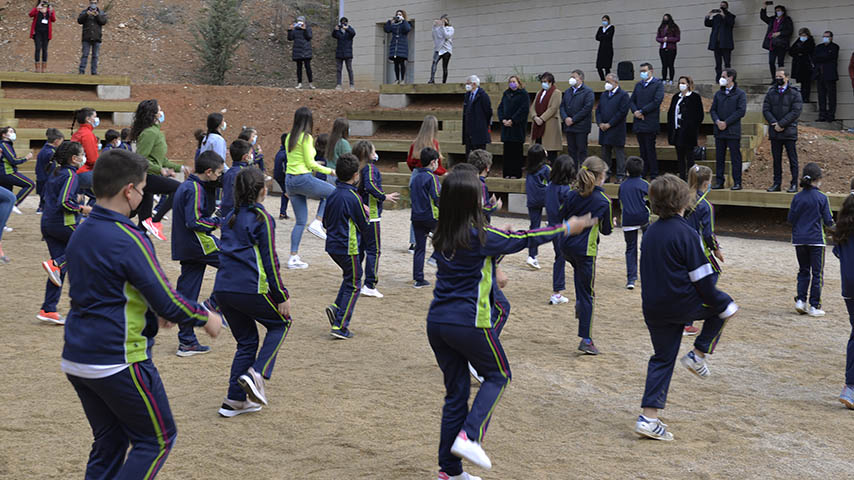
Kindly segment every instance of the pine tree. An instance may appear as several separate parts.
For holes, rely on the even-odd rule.
[[[239,10],[242,0],[206,0],[206,6],[203,10],[202,18],[197,25],[193,33],[195,40],[193,47],[200,56],[202,61],[202,75],[208,83],[216,85],[224,85],[225,73],[234,66],[232,60],[241,41],[245,38],[248,23]]]

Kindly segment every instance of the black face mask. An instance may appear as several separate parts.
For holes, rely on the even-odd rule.
[[[775,78],[775,82],[777,86],[783,86],[785,83],[785,79],[781,78]]]
[[[222,180],[223,176],[221,175],[215,180],[211,180],[204,182],[205,186],[207,189],[211,189],[222,188],[223,184]]]

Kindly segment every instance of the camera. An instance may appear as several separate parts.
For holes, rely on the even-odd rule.
[[[768,6],[770,6],[774,4],[774,2],[772,1],[765,1],[765,5]]]
[[[710,11],[713,13],[722,13],[721,9],[714,9]]]

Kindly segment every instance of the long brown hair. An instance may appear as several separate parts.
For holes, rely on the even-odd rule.
[[[334,161],[334,153],[337,143],[342,139],[347,139],[349,136],[349,122],[347,118],[339,117],[334,121],[325,153],[325,158],[329,161]]]
[[[485,228],[487,224],[482,208],[482,187],[475,169],[467,164],[461,164],[448,174],[442,184],[442,193],[439,200],[439,220],[433,238],[434,251],[451,254],[456,250],[471,249],[471,228],[475,228],[481,245],[485,244],[486,238]]]
[[[307,135],[311,135],[313,130],[313,116],[311,110],[307,107],[300,107],[295,112],[292,127],[286,148],[288,153],[293,151],[300,141],[303,134]]]
[[[438,119],[432,115],[426,115],[413,144],[412,153],[413,158],[420,159],[420,153],[422,149],[428,147],[436,149],[442,159],[441,151],[436,146],[437,142],[435,141],[438,134]]]
[[[579,170],[576,177],[577,183],[577,187],[582,197],[588,197],[594,190],[597,178],[607,172],[608,168],[604,161],[598,157],[593,156],[586,159]]]
[[[847,195],[838,214],[838,221],[831,233],[834,243],[841,245],[847,242],[850,238],[854,237],[854,193]]]
[[[265,179],[264,174],[260,169],[252,168],[244,168],[238,174],[235,180],[234,187],[234,212],[228,221],[229,227],[233,227],[237,216],[236,211],[242,206],[249,206],[255,204],[259,195],[265,184]],[[257,220],[263,219],[261,212],[256,212]]]

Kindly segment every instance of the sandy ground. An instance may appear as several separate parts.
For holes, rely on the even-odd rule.
[[[484,446],[495,464],[490,473],[469,465],[467,470],[488,479],[605,478],[846,478],[854,468],[848,435],[854,426],[854,415],[835,401],[843,381],[845,344],[850,330],[840,292],[838,263],[828,251],[824,305],[829,315],[819,320],[797,315],[792,307],[797,266],[792,246],[781,242],[720,237],[728,259],[719,285],[743,306],[740,315],[728,325],[711,364],[713,375],[703,382],[678,366],[663,417],[677,437],[672,444],[637,439],[632,431],[642,394],[647,359],[652,350],[641,315],[639,290],[624,291],[623,238],[618,232],[602,241],[593,334],[602,356],[577,356],[576,323],[571,305],[549,306],[550,272],[524,269],[524,254],[511,255],[502,263],[512,283],[505,289],[513,310],[502,340],[512,366],[513,381],[496,412]],[[212,354],[183,359],[175,356],[177,331],[161,331],[153,356],[163,378],[179,430],[178,441],[159,478],[302,478],[321,479],[368,478],[435,479],[440,412],[444,394],[440,373],[425,336],[425,316],[431,297],[430,289],[415,290],[410,287],[411,257],[406,252],[409,211],[386,213],[380,287],[385,299],[360,298],[352,325],[356,337],[350,341],[332,341],[322,309],[332,301],[341,277],[318,239],[306,233],[300,252],[311,268],[283,273],[292,295],[294,324],[267,388],[270,405],[260,412],[226,420],[215,413],[225,392],[234,342],[227,332],[212,342],[200,332],[201,341],[213,344]],[[48,252],[39,237],[34,197],[23,204],[24,215],[11,218],[14,233],[4,235],[3,247],[14,263],[0,267],[0,400],[6,417],[0,426],[0,478],[81,478],[92,437],[74,390],[59,369],[63,329],[36,321],[45,278],[38,265]],[[158,243],[160,258],[173,281],[178,276],[177,264],[169,260],[169,243]],[[286,255],[292,220],[279,222],[277,235],[280,254]],[[539,262],[550,268],[553,252],[543,247]],[[495,224],[523,227],[526,221],[497,218]],[[208,274],[202,294],[210,292],[214,273]],[[277,212],[278,200],[267,200],[267,207]],[[69,308],[65,296],[59,308]]]

